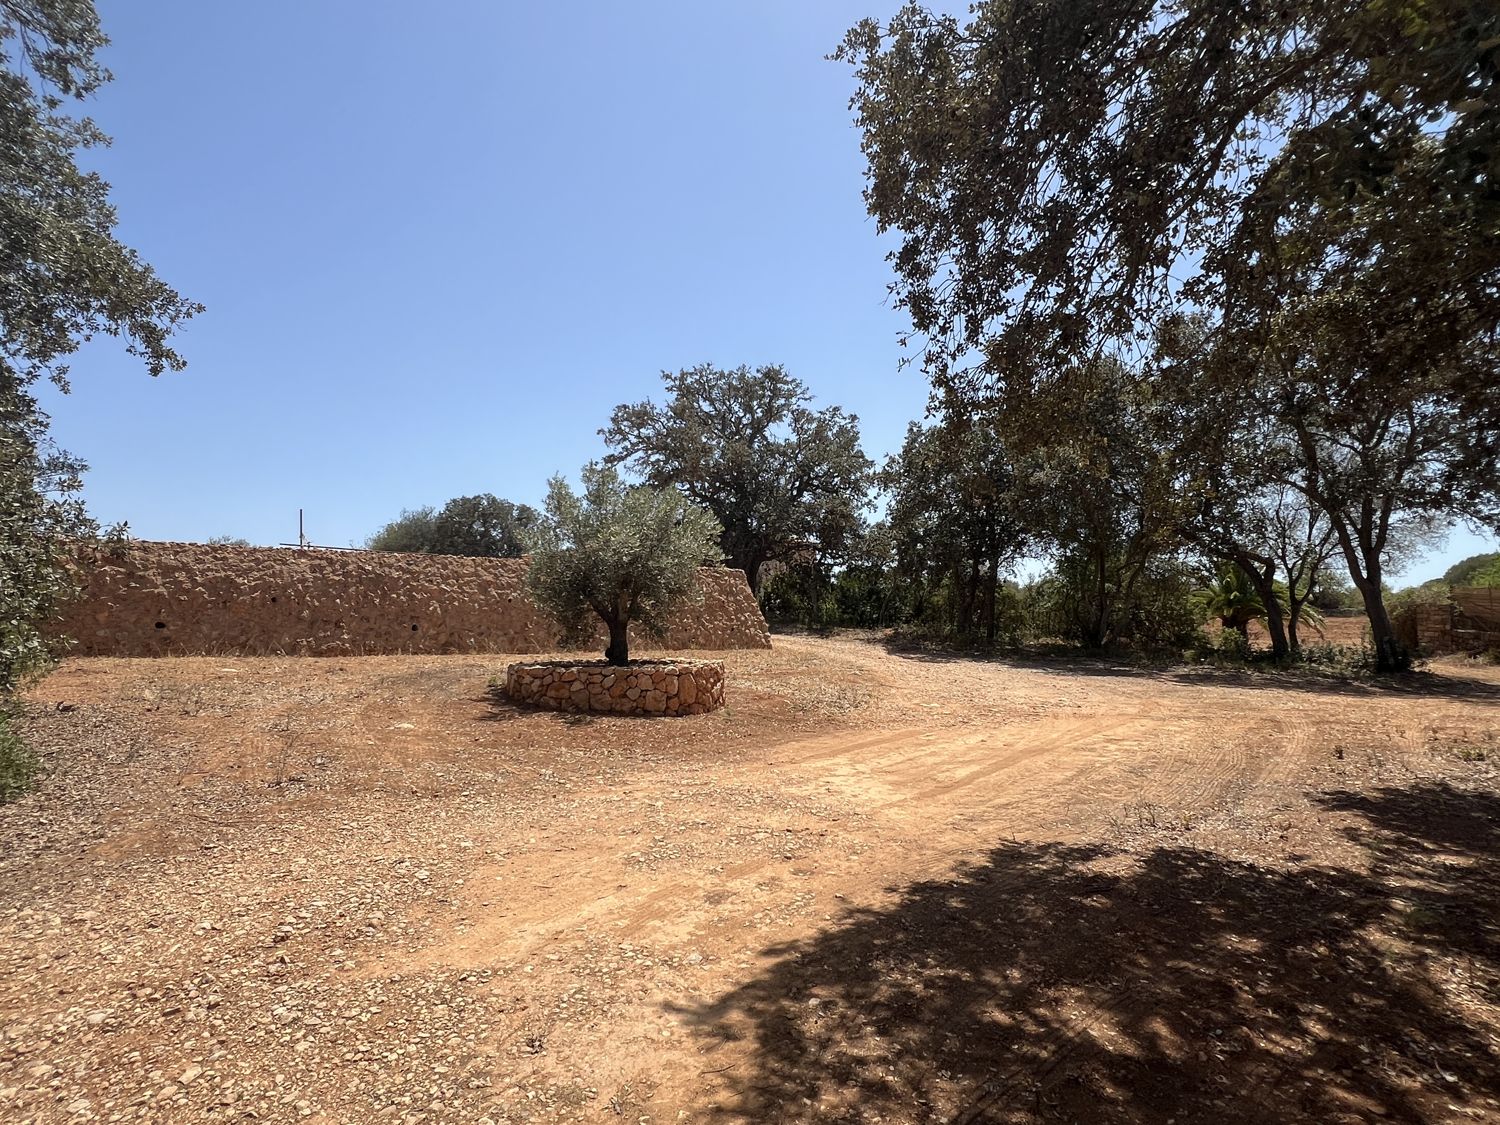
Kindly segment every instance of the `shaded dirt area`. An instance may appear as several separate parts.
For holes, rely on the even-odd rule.
[[[1424,1122],[1500,1120],[1500,669],[1445,662],[1391,685],[1269,674],[1141,670],[1107,664],[975,662],[895,655],[868,641],[779,638],[773,652],[727,652],[729,707],[681,721],[518,712],[492,692],[504,658],[72,660],[34,690],[29,728],[49,771],[39,791],[0,811],[0,1116],[13,1121],[559,1121]]]

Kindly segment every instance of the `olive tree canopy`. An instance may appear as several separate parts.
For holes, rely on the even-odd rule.
[[[526,586],[536,602],[555,617],[564,629],[564,641],[584,642],[602,620],[611,638],[604,657],[612,664],[628,663],[628,625],[637,621],[650,633],[661,633],[670,608],[702,596],[696,580],[698,566],[721,559],[718,543],[721,528],[710,512],[689,503],[678,490],[626,485],[612,467],[591,464],[582,470],[582,492],[576,494],[561,475],[551,479],[542,518],[524,533],[532,560]]]

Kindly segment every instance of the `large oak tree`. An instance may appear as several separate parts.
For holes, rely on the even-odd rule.
[[[1221,3],[1216,0],[983,0],[965,21],[908,4],[887,25],[867,20],[851,31],[839,53],[856,67],[855,108],[869,165],[867,204],[883,230],[900,231],[894,297],[909,312],[925,365],[942,392],[997,401],[1012,429],[1044,445],[1058,418],[1056,388],[1068,371],[1108,353],[1141,362],[1164,319],[1191,313],[1207,330],[1196,402],[1216,429],[1225,401],[1248,406],[1223,439],[1263,453],[1278,482],[1298,489],[1327,516],[1369,614],[1381,668],[1405,665],[1379,597],[1390,528],[1402,519],[1494,521],[1500,383],[1493,368],[1500,290],[1500,7],[1457,0],[1333,0],[1323,4]]]
[[[858,533],[873,466],[859,446],[858,419],[835,405],[814,411],[808,388],[778,365],[724,370],[704,365],[661,376],[668,395],[661,405],[648,401],[617,407],[602,435],[610,447],[609,464],[623,463],[655,487],[675,487],[712,512],[723,527],[723,550],[729,565],[744,571],[753,591],[759,592],[763,563],[790,560],[809,554],[834,555]]]

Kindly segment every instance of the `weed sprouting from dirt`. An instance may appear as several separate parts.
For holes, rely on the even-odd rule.
[[[302,731],[294,727],[289,720],[278,720],[269,726],[268,731],[273,741],[269,766],[271,774],[267,781],[267,786],[271,788],[280,788],[289,782],[301,781],[299,777],[288,773],[294,752],[301,737]]]
[[[1202,826],[1204,816],[1195,810],[1187,809],[1171,811],[1161,805],[1148,802],[1125,804],[1121,814],[1108,816],[1108,823],[1116,834],[1133,834],[1157,832],[1175,834],[1189,833]]]

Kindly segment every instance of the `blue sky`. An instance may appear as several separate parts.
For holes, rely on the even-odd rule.
[[[189,369],[152,380],[110,341],[88,346],[75,362],[73,396],[46,396],[59,442],[92,463],[85,494],[96,515],[148,538],[196,540],[226,533],[266,544],[295,539],[299,506],[316,543],[357,543],[400,510],[482,490],[536,504],[552,472],[572,473],[604,450],[596,433],[615,404],[657,394],[661,369],[781,362],[826,402],[859,414],[867,453],[883,458],[924,408],[928,388],[915,369],[899,370],[901,314],[887,305],[885,249],[860,200],[863,166],[849,112],[850,73],[824,57],[857,18],[891,12],[895,3],[771,0],[753,3],[533,4],[445,0],[418,6],[336,0],[226,4],[187,0],[99,0],[115,78],[88,110],[116,141],[97,161],[121,212],[120,233],[178,289],[209,306],[178,338]],[[1407,575],[1420,581],[1488,542],[1462,534]]]

